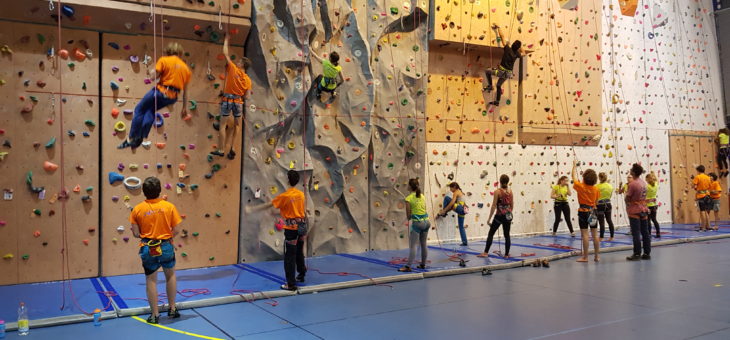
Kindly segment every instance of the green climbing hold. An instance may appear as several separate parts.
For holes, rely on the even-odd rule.
[[[240,7],[238,3],[234,3],[233,6],[234,9],[238,9]]]
[[[29,255],[28,254],[24,254],[23,256],[22,254],[22,258],[23,260],[27,260],[29,259]]]
[[[71,62],[67,63],[67,65],[69,68],[73,68],[75,67],[75,63],[74,62]]]
[[[44,44],[46,40],[45,36],[41,34],[37,34],[37,38],[40,44]]]
[[[388,166],[387,164],[388,169],[392,169],[394,168],[394,164],[392,163],[388,163]]]
[[[195,100],[191,100],[189,101],[190,105],[189,110],[196,110],[197,108],[197,101]]]
[[[88,192],[93,191],[94,187],[92,186],[88,186],[85,190]]]
[[[184,145],[179,145],[179,148],[184,151],[185,149],[186,151],[186,146]]]
[[[412,48],[412,49],[414,52],[418,52],[420,49],[421,48],[417,45],[414,45]]]
[[[415,156],[415,153],[412,151],[407,151],[406,153],[406,157],[409,158],[411,158]]]
[[[34,209],[33,212],[35,215],[40,216],[41,214],[41,210],[39,209]]]
[[[193,234],[192,235],[196,237],[200,235],[199,234],[198,232],[193,232]]]
[[[219,164],[214,164],[211,168],[213,172],[219,171],[221,169],[221,165]]]
[[[212,162],[214,159],[212,155],[208,154],[207,156],[207,160],[208,162]]]
[[[399,146],[403,147],[405,144],[405,142],[402,138],[399,142]]]
[[[181,255],[182,257],[186,257],[189,255],[185,252],[182,252]]]
[[[497,162],[496,161],[491,164],[495,167],[497,166]]]
[[[45,148],[49,148],[54,147],[54,146],[56,142],[56,137],[52,137],[45,145]]]
[[[85,119],[84,124],[90,127],[94,127],[96,124],[91,120],[86,120]]]
[[[210,1],[209,0],[208,5],[212,7],[215,6],[215,2],[214,1]]]
[[[82,90],[86,90],[87,88],[86,82],[83,82],[82,85]]]
[[[192,191],[193,189],[193,191],[198,189],[199,187],[199,185],[197,184],[192,184],[189,186]]]
[[[487,111],[485,110],[483,110],[482,113],[483,116],[486,116],[487,115]]]
[[[223,215],[219,212],[216,212],[215,216],[217,217],[221,217]]]
[[[38,98],[35,96],[31,96],[28,98],[30,98],[32,102],[36,103],[38,102]]]
[[[406,106],[408,103],[408,99],[402,99],[401,104],[402,106]]]
[[[213,256],[209,257],[209,259],[210,261],[214,261],[216,259],[214,258],[216,257]]]
[[[212,139],[213,137],[212,133],[211,135],[210,133],[207,137],[208,139]]]
[[[510,99],[506,99],[506,102],[505,100],[506,105],[510,105],[511,104],[511,100]]]
[[[213,84],[214,89],[218,89],[220,86],[220,84],[218,83],[214,83],[216,84]]]

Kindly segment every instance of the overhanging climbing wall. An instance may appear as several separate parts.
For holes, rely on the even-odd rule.
[[[254,7],[256,25],[247,44],[246,53],[255,63],[251,75],[254,84],[247,106],[244,171],[243,205],[252,205],[267,201],[287,188],[285,172],[291,168],[304,174],[302,188],[306,192],[310,223],[310,254],[325,254],[337,252],[359,252],[375,248],[403,246],[401,235],[404,230],[394,208],[403,198],[403,185],[409,177],[417,177],[423,172],[423,120],[424,102],[423,77],[427,63],[425,41],[427,15],[424,8],[408,2],[387,1],[376,4],[340,0],[323,2],[276,1],[256,1]],[[282,236],[274,227],[278,214],[274,210],[242,216],[241,261],[253,261],[280,257]],[[338,90],[339,98],[328,106],[312,97],[305,101],[305,95],[316,76],[321,73],[321,66],[309,53],[325,57],[335,51],[339,53],[345,82]]]
[[[95,276],[98,272],[98,222],[99,190],[98,165],[94,158],[98,153],[99,130],[98,121],[98,59],[92,55],[99,49],[97,33],[63,28],[60,43],[57,28],[53,26],[0,22],[0,46],[4,46],[0,60],[0,155],[0,187],[5,192],[0,204],[0,284],[10,284]],[[65,189],[69,191],[66,203],[66,227],[62,225],[63,208],[58,194],[62,191],[61,165],[65,174]],[[45,189],[38,193],[32,192],[26,182],[28,172],[33,173],[32,186]],[[50,162],[59,167],[55,170],[44,170],[44,162]],[[64,229],[66,229],[67,247],[63,252]],[[61,132],[61,106],[62,102],[64,122]],[[61,152],[62,140],[64,156],[62,161]]]
[[[692,185],[692,178],[697,174],[695,168],[699,165],[704,165],[708,174],[713,172],[719,174],[717,161],[717,148],[714,142],[715,134],[698,131],[672,131],[669,136],[669,145],[671,152],[672,170],[671,168],[673,220],[677,223],[699,223],[700,217],[695,199],[695,191]],[[730,216],[730,207],[727,194],[727,179],[719,179],[720,183],[723,189],[723,194],[721,198],[720,219],[727,220]],[[711,214],[711,220],[715,216]]]
[[[600,139],[601,127],[601,31],[600,0],[582,1],[578,10],[561,9],[555,1],[436,1],[432,30],[432,61],[430,91],[428,141],[498,142],[509,141],[514,134],[520,144],[561,145],[596,145]],[[480,90],[485,68],[496,68],[502,55],[501,44],[491,28],[492,24],[500,25],[508,41],[521,40],[525,49],[535,51],[523,59],[523,65],[515,64],[515,76],[505,84],[500,108],[488,107],[482,103],[494,100],[494,94],[483,94]],[[519,125],[519,134],[510,127],[502,126],[503,131],[495,130],[491,137],[486,126],[495,121]],[[453,49],[462,50],[461,57],[453,56]],[[464,47],[475,47],[464,52]]]
[[[145,199],[141,189],[129,190],[120,181],[110,185],[107,176],[111,172],[143,179],[149,176],[158,176],[163,186],[162,194],[177,206],[184,219],[174,243],[177,249],[177,265],[182,268],[236,263],[239,213],[240,157],[233,160],[217,157],[209,159],[208,154],[218,142],[218,133],[212,127],[219,110],[217,97],[223,83],[224,63],[218,57],[222,50],[221,45],[187,40],[155,39],[150,36],[135,36],[103,34],[102,88],[102,171],[104,187],[102,211],[104,232],[102,236],[102,275],[115,275],[142,272],[137,255],[138,241],[132,237],[128,219],[130,208]],[[162,126],[153,128],[148,139],[151,145],[135,150],[116,150],[117,146],[126,138],[135,106],[143,95],[152,88],[149,72],[154,70],[155,43],[159,57],[166,43],[179,42],[186,52],[183,58],[191,68],[193,74],[189,86],[188,103],[182,103],[182,97],[175,105],[159,110]],[[116,122],[124,122],[126,130],[119,132],[114,131]],[[232,46],[231,55],[240,57],[241,49]],[[181,113],[184,104],[190,116],[186,118]],[[241,145],[240,134],[233,145]],[[113,90],[112,83],[118,88]]]

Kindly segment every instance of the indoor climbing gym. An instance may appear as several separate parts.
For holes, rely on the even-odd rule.
[[[106,340],[221,339],[611,339],[730,339],[730,0],[4,0],[0,12],[0,294],[0,339]]]

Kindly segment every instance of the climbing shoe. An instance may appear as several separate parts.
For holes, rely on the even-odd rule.
[[[230,161],[231,160],[235,159],[236,154],[234,150],[232,149],[228,152],[227,157]]]
[[[419,269],[424,269],[427,267],[423,264],[421,264],[416,267]]]
[[[400,272],[412,272],[412,269],[408,266],[404,266],[400,268],[397,270]]]
[[[226,155],[221,151],[217,150],[215,151],[210,152],[211,155],[219,156],[222,157]]]
[[[158,324],[159,322],[159,316],[151,315],[146,319],[147,323],[152,324]]]

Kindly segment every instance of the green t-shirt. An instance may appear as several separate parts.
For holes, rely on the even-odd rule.
[[[568,190],[569,190],[568,186],[560,186],[556,184],[552,186],[553,191],[557,192],[558,197],[554,199],[557,202],[566,202],[567,200]]]
[[[322,61],[323,77],[321,81],[321,85],[326,88],[332,90],[336,89],[337,85],[337,81],[336,80],[338,76],[342,70],[342,66],[336,66],[326,59]]]
[[[412,215],[427,215],[426,207],[426,203],[425,196],[423,193],[420,197],[416,197],[416,193],[412,193],[406,197],[405,201],[410,204],[411,212]]]
[[[599,200],[607,200],[611,199],[614,188],[611,184],[606,182],[607,183],[600,183],[596,185],[600,193]]]
[[[719,141],[720,145],[725,146],[727,146],[729,143],[730,145],[730,136],[726,134],[722,133],[719,133],[718,136]]]
[[[652,186],[647,183],[647,187],[646,198],[648,200],[654,200],[647,203],[647,207],[657,206],[657,202],[656,202],[658,187],[658,183],[656,183]]]

